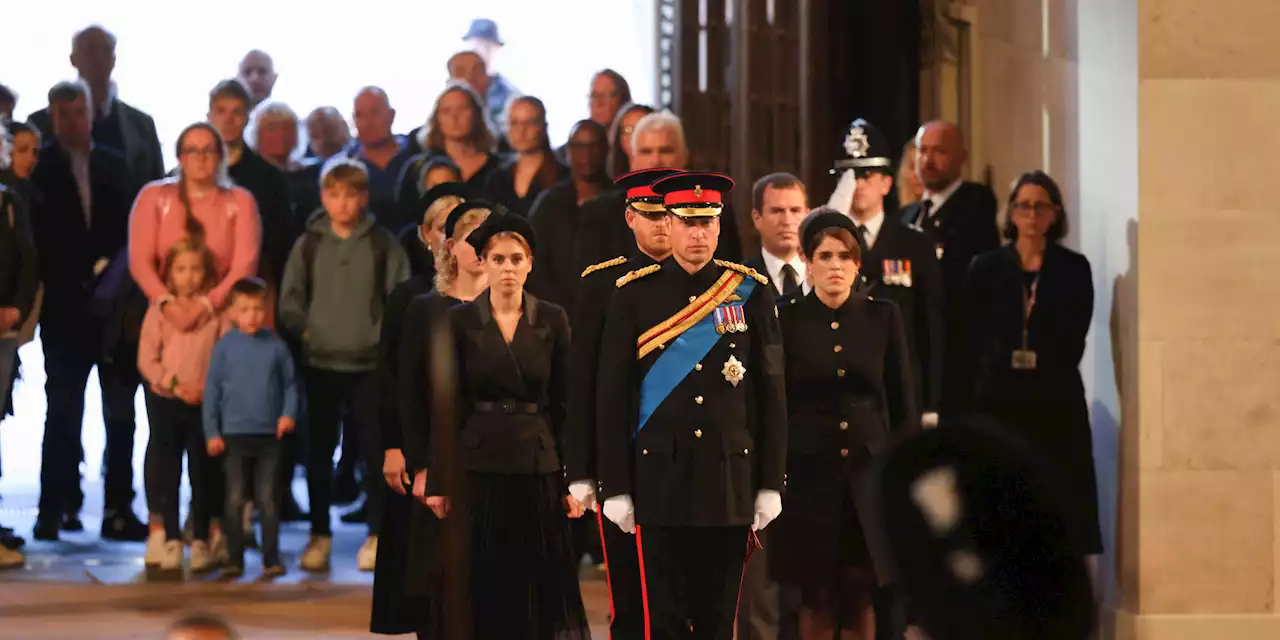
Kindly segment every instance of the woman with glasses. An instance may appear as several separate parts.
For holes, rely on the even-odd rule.
[[[623,76],[615,70],[607,68],[596,73],[592,79],[589,97],[589,105],[590,119],[605,127],[609,127],[623,107],[631,102],[631,93],[629,84]]]
[[[507,110],[508,123],[507,138],[514,152],[487,179],[484,191],[495,202],[520,215],[527,217],[537,196],[554,186],[558,181],[567,176],[568,170],[557,158],[548,138],[545,106],[537,97],[523,96],[512,101]]]
[[[975,409],[1004,423],[1043,456],[1050,480],[1064,489],[1061,493],[1071,532],[1082,556],[1102,553],[1102,545],[1098,517],[1095,470],[1088,408],[1079,367],[1093,315],[1094,294],[1090,264],[1085,257],[1060,245],[1068,224],[1060,188],[1047,174],[1036,170],[1018,177],[1010,194],[1004,235],[1013,243],[977,256],[969,271],[965,287],[969,308],[970,345],[977,372],[973,396]]]

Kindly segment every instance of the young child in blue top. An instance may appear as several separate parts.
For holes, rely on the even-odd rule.
[[[266,314],[267,286],[261,279],[250,277],[236,282],[231,291],[230,317],[235,326],[214,346],[206,379],[203,403],[203,422],[208,452],[212,456],[225,455],[224,465],[227,485],[224,525],[230,558],[221,576],[231,579],[243,576],[245,534],[241,517],[251,489],[260,515],[262,556],[265,578],[275,577],[285,573],[279,553],[279,504],[283,487],[279,481],[282,446],[280,440],[294,429],[298,406],[298,389],[294,365],[286,344],[270,330],[262,327]]]

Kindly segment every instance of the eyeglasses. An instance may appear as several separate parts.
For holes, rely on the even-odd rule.
[[[1012,206],[1013,213],[1033,213],[1039,215],[1047,215],[1058,211],[1058,206],[1049,202],[1015,202]]]
[[[220,154],[220,148],[209,146],[204,147],[183,147],[180,152],[180,155],[190,156],[194,155],[213,156]]]

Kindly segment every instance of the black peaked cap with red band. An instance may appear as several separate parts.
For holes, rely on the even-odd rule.
[[[663,197],[665,206],[670,213],[682,218],[715,217],[719,215],[723,207],[725,197],[734,188],[734,181],[726,175],[710,172],[686,172],[664,178],[654,183],[652,187],[655,192]]]
[[[662,198],[652,190],[652,185],[659,180],[682,172],[681,170],[669,168],[653,168],[633,171],[621,176],[615,180],[614,184],[625,190],[625,195],[628,206],[641,213],[649,214],[666,213]]]

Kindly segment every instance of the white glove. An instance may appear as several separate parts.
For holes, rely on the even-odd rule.
[[[854,171],[849,170],[842,173],[835,188],[828,201],[827,206],[832,208],[846,215],[850,215],[853,197],[856,190],[856,175]]]
[[[634,508],[633,502],[629,495],[623,494],[608,499],[604,501],[602,510],[604,517],[614,523],[625,533],[634,533],[635,529]]]
[[[752,526],[753,531],[763,530],[782,513],[782,502],[780,492],[772,490],[760,490],[757,495],[755,502],[755,514]]]
[[[583,505],[585,509],[593,511],[596,509],[596,504],[595,483],[591,480],[583,480],[570,483],[568,490],[570,495],[576,500]]]
[[[934,428],[938,426],[939,420],[939,414],[936,412],[926,412],[922,414],[921,425],[925,428]]]

